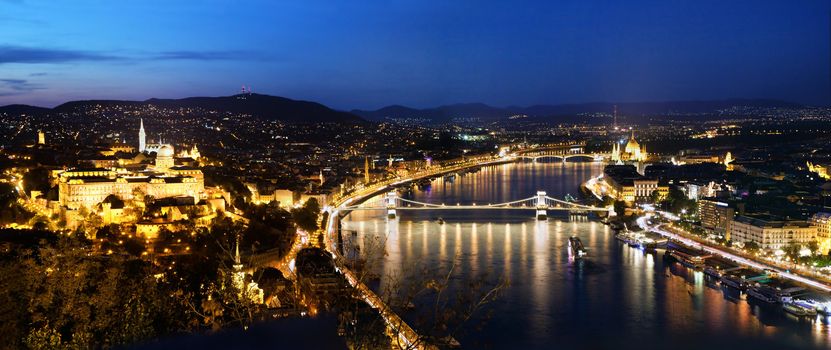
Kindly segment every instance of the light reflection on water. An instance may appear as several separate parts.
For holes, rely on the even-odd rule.
[[[353,212],[344,223],[344,228],[359,230],[354,243],[365,246],[369,236],[381,237],[386,255],[380,270],[383,277],[424,266],[446,273],[455,258],[459,259],[455,277],[474,278],[484,274],[488,279],[507,278],[511,283],[500,300],[492,305],[494,316],[480,331],[473,330],[460,340],[468,349],[489,346],[496,348],[671,348],[683,349],[735,347],[765,349],[801,348],[827,348],[831,342],[827,318],[812,320],[791,318],[775,307],[748,303],[735,291],[722,287],[700,272],[665,262],[661,255],[644,254],[617,241],[607,226],[595,221],[569,221],[569,217],[553,215],[546,221],[535,221],[533,211],[450,211],[439,213],[427,211],[399,211],[399,218],[390,221],[380,212]],[[546,190],[550,196],[563,198],[567,192],[575,196],[580,182],[601,172],[602,166],[594,164],[502,164],[451,181],[435,180],[428,191],[415,190],[409,197],[419,201],[438,203],[494,203],[530,197],[538,190]],[[589,250],[589,257],[581,261],[568,261],[567,240],[570,235],[578,235]],[[446,224],[438,224],[437,217],[445,218]]]

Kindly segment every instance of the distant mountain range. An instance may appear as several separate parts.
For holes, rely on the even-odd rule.
[[[391,105],[374,111],[360,110],[352,110],[351,112],[368,120],[379,121],[391,118],[420,118],[438,122],[448,121],[454,118],[479,118],[483,120],[495,120],[504,119],[516,115],[526,115],[532,117],[573,117],[582,113],[612,113],[615,104],[620,116],[652,116],[672,114],[699,114],[713,113],[719,110],[735,106],[754,107],[785,107],[790,108],[801,107],[801,105],[783,101],[767,99],[729,99],[713,101],[680,101],[625,103],[609,103],[605,102],[595,103],[548,105],[538,105],[526,107],[513,106],[505,107],[495,107],[480,103],[456,104],[424,109],[417,109],[399,105]]]
[[[293,100],[288,98],[251,93],[222,97],[192,97],[180,99],[151,99],[143,101],[93,100],[72,101],[60,105],[52,109],[23,105],[11,105],[0,107],[0,113],[17,114],[23,113],[36,115],[57,112],[71,112],[85,109],[85,107],[93,105],[152,105],[171,108],[199,108],[237,113],[244,113],[271,120],[279,120],[289,122],[361,122],[362,118],[347,112],[337,111],[316,102]]]
[[[172,108],[199,108],[237,113],[244,113],[267,119],[301,123],[310,122],[359,122],[363,119],[374,121],[381,121],[392,118],[414,118],[425,119],[431,122],[446,122],[456,118],[477,118],[483,121],[503,120],[515,115],[523,115],[545,119],[552,118],[558,121],[578,121],[585,118],[577,116],[586,113],[611,113],[616,104],[618,108],[618,113],[622,118],[631,117],[636,120],[646,116],[658,116],[674,114],[714,114],[716,111],[736,106],[751,107],[772,107],[795,108],[803,106],[793,103],[769,99],[735,99],[704,101],[680,101],[625,103],[612,103],[608,102],[573,104],[496,107],[480,103],[455,104],[423,109],[419,109],[398,105],[392,105],[376,110],[353,110],[349,112],[337,111],[319,103],[253,93],[221,97],[192,97],[180,99],[151,99],[143,101],[89,100],[67,102],[52,109],[18,104],[0,107],[0,112],[12,115],[26,114],[33,115],[43,115],[55,112],[71,112],[85,109],[92,105],[153,105]]]

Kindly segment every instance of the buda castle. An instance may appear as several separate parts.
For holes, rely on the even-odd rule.
[[[147,144],[142,120],[140,125],[138,150],[139,156],[135,157],[136,161],[107,168],[102,167],[74,168],[63,171],[58,174],[59,200],[61,206],[74,211],[82,207],[92,208],[112,195],[122,200],[130,200],[137,196],[151,196],[156,199],[175,197],[191,197],[196,203],[204,192],[204,177],[202,171],[196,167],[176,165],[174,159],[175,151],[173,146],[168,144]],[[194,146],[186,155],[199,157],[198,149]],[[156,159],[151,160],[154,152]]]

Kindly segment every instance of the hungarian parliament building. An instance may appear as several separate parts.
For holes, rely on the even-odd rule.
[[[204,177],[200,168],[190,165],[176,165],[174,146],[167,144],[147,144],[143,121],[140,123],[138,153],[128,153],[128,157],[120,156],[117,162],[104,164],[94,163],[94,167],[69,169],[58,173],[59,201],[61,206],[71,210],[79,209],[83,207],[92,208],[103,202],[110,196],[115,196],[122,200],[130,200],[137,196],[150,196],[156,199],[174,197],[191,197],[195,203],[204,192]],[[195,164],[199,157],[199,150],[194,146],[190,151],[182,152],[181,156],[187,156],[185,163]]]

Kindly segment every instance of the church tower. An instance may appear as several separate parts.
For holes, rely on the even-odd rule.
[[[614,142],[611,154],[611,160],[614,162],[620,161],[621,157],[619,145],[617,142]]]
[[[235,249],[234,261],[233,268],[233,282],[235,286],[241,294],[244,292],[245,284],[245,272],[242,270],[244,266],[241,261],[240,252],[239,254],[240,237],[238,234],[236,238]]]
[[[728,171],[732,171],[733,169],[733,165],[731,164],[734,160],[732,156],[731,152],[728,151],[725,156],[723,162],[723,163]],[[810,166],[809,164],[809,168],[810,170]]]
[[[139,152],[144,152],[146,148],[146,135],[145,130],[143,124],[143,119],[140,119],[139,140],[139,146],[138,148]]]
[[[367,156],[365,156],[364,171],[364,181],[365,183],[369,183],[370,181],[370,172],[369,157]]]

